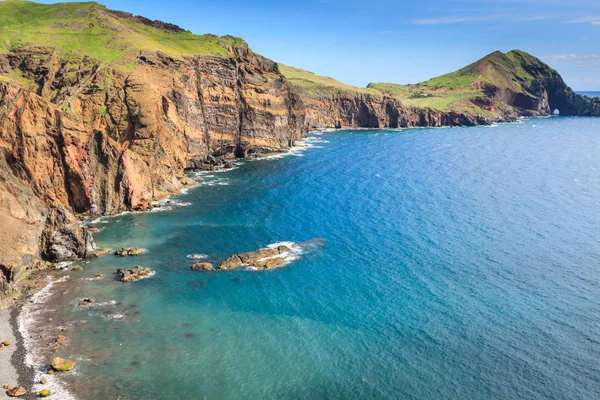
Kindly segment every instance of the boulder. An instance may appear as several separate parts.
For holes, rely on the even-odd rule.
[[[208,262],[203,262],[199,263],[194,263],[191,267],[192,271],[193,270],[211,271],[215,269],[214,268],[213,264]]]
[[[293,250],[289,246],[281,245],[275,248],[262,248],[254,251],[241,253],[232,256],[221,262],[218,266],[218,270],[224,270],[238,268],[244,264],[257,269],[270,269],[279,267],[285,264],[286,259],[285,256]]]
[[[292,250],[288,247],[284,245],[281,245],[277,247],[277,249],[279,254],[286,253],[292,252],[290,251]]]
[[[257,268],[269,269],[276,268],[285,264],[285,259],[281,257],[271,257],[273,258],[268,258],[257,261],[253,266]]]
[[[137,266],[130,270],[122,269],[118,269],[117,273],[120,277],[120,282],[133,282],[149,276],[152,271],[148,268],[140,266]]]
[[[93,303],[95,303],[95,299],[93,298],[86,298],[79,302],[80,307],[81,306],[87,306]]]
[[[232,269],[239,268],[243,263],[239,256],[237,255],[233,255],[225,260],[218,264],[218,269],[221,270],[227,270]]]
[[[51,396],[51,391],[48,389],[44,389],[40,391],[39,394],[40,397],[47,397]]]
[[[72,361],[66,360],[59,357],[56,357],[52,360],[51,365],[53,369],[53,370],[61,372],[69,371],[71,370],[75,367],[76,363]]]
[[[4,340],[1,344],[3,344],[5,346],[10,346],[12,343],[12,341],[7,339],[8,340]]]
[[[115,255],[123,257],[133,256],[137,256],[142,255],[146,253],[146,249],[136,248],[132,248],[119,248],[115,253]]]
[[[243,263],[248,265],[255,266],[254,264],[259,260],[264,258],[271,257],[275,256],[279,254],[278,250],[274,248],[263,248],[265,249],[260,249],[250,252],[242,253],[238,254]]]
[[[6,394],[10,397],[20,397],[24,396],[27,392],[22,386],[17,386],[7,391]]]
[[[46,378],[41,378],[40,383],[40,384],[45,385],[47,382]]]
[[[109,248],[101,248],[97,249],[94,255],[94,257],[99,258],[111,253],[113,251]]]

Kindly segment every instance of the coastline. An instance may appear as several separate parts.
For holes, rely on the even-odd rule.
[[[64,400],[72,400],[76,399],[64,384],[55,378],[57,376],[47,374],[47,365],[41,362],[41,357],[37,357],[36,344],[33,340],[34,336],[31,328],[35,322],[35,317],[44,307],[47,302],[54,293],[53,288],[55,284],[64,282],[69,279],[69,275],[57,276],[52,267],[43,271],[36,271],[35,276],[27,281],[34,280],[36,284],[29,286],[21,282],[23,293],[22,297],[6,308],[0,310],[0,342],[6,339],[12,340],[12,345],[0,352],[0,387],[6,384],[11,388],[15,386],[22,386],[27,390],[27,394],[20,398],[29,399],[39,398],[37,394],[41,389],[51,389],[52,397]],[[312,131],[286,151],[237,161],[233,167],[225,167],[212,170],[198,171],[192,173],[194,184],[185,186],[178,191],[155,201],[159,206],[149,210],[137,210],[125,211],[114,215],[90,216],[80,217],[79,223],[88,226],[92,226],[105,219],[131,213],[147,213],[168,211],[175,207],[188,205],[177,201],[172,198],[184,194],[189,190],[201,186],[201,181],[196,180],[205,174],[225,172],[238,168],[237,162],[256,161],[281,158],[295,155],[314,146],[307,142],[309,135],[323,133],[330,130]],[[0,400],[12,398],[6,395],[6,390],[2,389],[0,393]],[[48,383],[42,386],[39,382],[42,377],[46,378]]]

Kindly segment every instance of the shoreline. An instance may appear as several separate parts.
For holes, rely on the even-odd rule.
[[[34,363],[31,357],[35,351],[28,347],[25,336],[34,337],[24,321],[32,315],[24,315],[28,306],[33,309],[28,312],[34,315],[36,306],[43,306],[52,295],[52,289],[55,284],[67,279],[69,275],[55,276],[53,267],[42,271],[35,271],[35,275],[28,279],[44,284],[32,287],[24,286],[21,297],[6,308],[0,310],[0,342],[6,339],[12,340],[12,345],[0,352],[0,387],[7,384],[11,387],[22,386],[27,390],[27,394],[20,398],[27,399],[34,399],[39,397],[37,392],[43,388],[51,389],[53,398],[58,398],[62,400],[75,398],[61,381],[57,382],[55,376],[47,375],[44,371],[45,365]],[[161,205],[150,210],[137,210],[125,211],[112,215],[88,216],[79,216],[79,223],[85,226],[93,226],[103,219],[133,213],[147,213],[169,211],[174,206],[186,206],[172,199],[177,196],[185,194],[190,190],[201,186],[201,183],[192,178],[194,184],[184,186],[177,191],[154,202]],[[327,130],[309,132],[304,138],[284,152],[270,154],[266,156],[235,161],[241,162],[275,159],[293,155],[312,147],[307,141],[312,134],[329,132]],[[237,169],[239,164],[231,168],[225,167],[212,170],[197,170],[196,175],[225,172]],[[6,395],[6,390],[2,389],[0,393],[0,400],[12,398]],[[49,381],[42,387],[38,381],[43,376]],[[11,335],[3,334],[6,329]],[[29,344],[32,347],[36,344]]]
[[[31,287],[24,290],[23,296],[4,309],[0,309],[0,341],[8,339],[12,341],[11,346],[5,347],[0,353],[0,386],[8,385],[10,389],[16,386],[22,386],[27,390],[27,394],[21,398],[37,398],[37,396],[33,391],[35,376],[35,372],[33,368],[28,367],[26,363],[27,351],[24,338],[20,329],[19,318],[22,312],[23,307],[34,295],[38,291],[44,287],[32,288]],[[7,389],[2,388],[0,392],[0,399],[11,399],[6,393]],[[40,271],[39,274],[44,274],[37,277],[40,281],[47,277],[50,273]]]

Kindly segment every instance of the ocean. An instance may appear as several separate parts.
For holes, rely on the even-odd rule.
[[[600,97],[600,91],[577,91],[577,93],[585,96],[593,98],[596,97]]]
[[[306,143],[290,155],[239,163],[234,170],[193,175],[200,183],[157,212],[133,213],[95,220],[97,245],[112,248],[136,246],[149,250],[144,256],[123,258],[110,255],[89,262],[81,272],[70,271],[26,307],[21,318],[21,329],[26,331],[31,361],[43,367],[55,354],[78,362],[75,371],[47,376],[60,399],[520,399],[592,399],[600,397],[600,119],[552,117],[486,127],[433,129],[335,131],[310,135]],[[189,270],[194,259],[216,263],[230,255],[280,242],[298,242],[303,251],[285,267],[270,271],[201,272]],[[127,284],[115,281],[115,270],[142,264],[156,272],[151,278]],[[50,355],[45,345],[59,334],[67,336],[66,344]],[[92,297],[96,302],[88,307],[78,306],[80,299]],[[105,279],[91,279],[102,272]]]

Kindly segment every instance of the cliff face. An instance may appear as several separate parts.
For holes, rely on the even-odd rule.
[[[277,64],[253,53],[245,45],[229,47],[231,57],[203,56],[175,59],[158,52],[143,52],[136,56],[130,71],[117,70],[95,60],[84,58],[75,63],[57,56],[52,48],[28,48],[0,54],[0,74],[7,76],[19,76],[24,84],[9,80],[0,81],[0,244],[0,265],[4,265],[1,281],[13,280],[26,267],[36,266],[40,255],[47,260],[57,261],[93,256],[95,251],[90,235],[77,222],[75,214],[112,214],[125,210],[147,209],[153,200],[175,192],[193,182],[183,172],[189,168],[210,168],[229,159],[285,151],[301,138],[304,121],[303,105],[278,70]]]
[[[461,126],[472,126],[488,123],[483,117],[450,111],[446,112],[427,108],[421,108],[405,106],[397,99],[379,96],[337,93],[329,97],[323,97],[312,99],[305,99],[306,109],[306,125],[308,130],[323,128],[383,128]]]
[[[487,125],[495,122],[512,121],[519,117],[551,115],[557,108],[562,115],[600,116],[600,104],[573,92],[565,83],[558,73],[538,59],[522,51],[512,51],[507,53],[495,52],[460,70],[414,85],[403,85],[380,83],[372,83],[366,89],[349,86],[335,80],[291,67],[283,66],[282,71],[299,93],[306,106],[306,121],[309,129],[324,127],[422,127]]]

